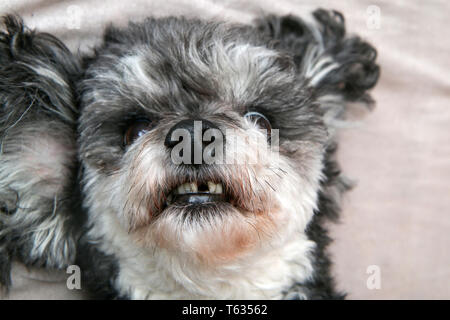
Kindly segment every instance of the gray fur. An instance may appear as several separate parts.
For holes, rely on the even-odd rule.
[[[68,224],[72,214],[70,202],[72,180],[76,163],[75,126],[77,115],[77,111],[74,101],[74,77],[79,73],[79,66],[77,61],[60,41],[50,35],[26,29],[19,18],[12,16],[5,16],[2,20],[2,29],[0,37],[0,202],[2,206],[0,214],[0,268],[2,272],[0,284],[7,288],[10,283],[9,274],[10,259],[18,259],[28,264],[53,268],[60,268],[74,261],[76,250],[71,228]]]

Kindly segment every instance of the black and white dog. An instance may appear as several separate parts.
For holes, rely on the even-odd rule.
[[[0,199],[2,206],[0,225],[2,283],[8,284],[10,259],[20,259],[26,263],[59,268],[76,262],[81,268],[83,278],[95,298],[170,299],[333,299],[343,297],[334,287],[325,250],[330,241],[323,226],[325,220],[338,218],[340,196],[348,187],[334,159],[336,149],[335,132],[344,119],[348,102],[359,101],[366,105],[373,102],[367,92],[376,84],[379,73],[374,48],[356,36],[346,37],[343,16],[337,12],[316,10],[310,22],[291,16],[281,17],[269,16],[250,25],[238,25],[179,18],[148,19],[141,23],[131,23],[127,29],[107,28],[102,45],[79,63],[58,40],[48,35],[24,30],[20,22],[8,16],[0,41],[0,132],[1,136],[0,173]],[[239,155],[240,161],[216,161],[221,156]]]

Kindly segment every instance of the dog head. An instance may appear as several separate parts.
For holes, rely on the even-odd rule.
[[[258,27],[228,25],[180,18],[150,19],[140,24],[132,24],[125,30],[109,28],[95,56],[85,60],[88,65],[81,89],[82,108],[79,124],[80,157],[84,168],[84,188],[87,206],[92,220],[104,220],[104,233],[113,224],[127,233],[134,244],[149,250],[161,249],[195,262],[210,265],[222,264],[282,246],[296,234],[303,234],[316,208],[325,151],[331,139],[330,132],[333,122],[341,116],[347,100],[368,99],[364,91],[374,85],[378,72],[370,46],[355,38],[345,40],[342,24],[332,13],[316,12],[316,26],[309,26],[294,18],[270,18],[259,22]],[[365,87],[353,85],[372,77]]]

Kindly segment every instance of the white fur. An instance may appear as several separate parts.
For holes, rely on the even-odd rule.
[[[309,81],[310,85],[314,87],[331,72],[341,66],[333,59],[332,55],[325,53],[325,47],[323,42],[322,33],[318,28],[319,28],[316,21],[315,22],[311,22],[307,25],[313,36],[315,41],[310,42],[307,48],[304,56],[302,60],[301,72]]]
[[[133,88],[144,89],[145,92],[150,95],[161,95],[163,92],[157,81],[150,76],[152,75],[144,71],[143,64],[143,59],[141,54],[126,56],[120,59],[120,63],[118,67],[123,77],[121,81],[129,87]],[[147,52],[146,58],[149,58],[149,54]]]

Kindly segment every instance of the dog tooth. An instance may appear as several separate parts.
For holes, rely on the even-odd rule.
[[[184,186],[185,193],[190,193],[191,191],[191,187],[189,183],[186,183],[182,186]]]
[[[216,186],[215,193],[218,194],[222,194],[223,190],[222,184],[220,183],[219,182]]]
[[[180,187],[179,185],[177,189],[178,193],[179,194],[185,194],[186,192],[184,186],[185,185],[180,185]]]
[[[210,193],[214,193],[216,189],[216,186],[218,186],[214,183],[210,181],[208,181],[208,188]]]
[[[191,192],[196,193],[198,192],[198,188],[197,183],[193,182],[195,183],[190,183],[190,186]]]

